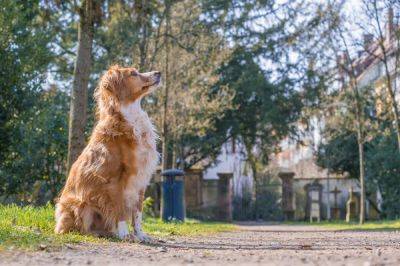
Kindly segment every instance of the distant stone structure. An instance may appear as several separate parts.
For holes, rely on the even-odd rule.
[[[231,173],[218,173],[219,180],[218,181],[218,195],[217,193],[218,200],[217,202],[218,210],[216,218],[219,220],[224,221],[232,221],[232,180],[233,174]]]
[[[319,223],[321,219],[321,209],[322,189],[322,185],[318,183],[318,180],[315,180],[313,183],[305,185],[304,189],[306,190],[307,199],[306,210],[306,215],[305,219],[309,218],[310,222],[312,222],[315,218]]]
[[[284,214],[284,219],[287,220],[293,220],[294,218],[294,209],[293,202],[294,198],[293,185],[293,181],[294,173],[292,172],[279,172],[279,177],[282,181],[282,210]]]
[[[359,218],[360,202],[360,200],[358,196],[357,197],[353,191],[353,188],[350,188],[349,193],[349,198],[346,204],[346,222],[350,222],[351,220],[355,220]]]
[[[196,169],[189,169],[185,171],[185,175],[184,179],[185,185],[185,196],[186,208],[190,210],[191,209],[196,209],[203,205],[203,169],[199,168],[194,168]]]
[[[335,220],[339,220],[340,218],[340,209],[338,205],[338,195],[343,191],[340,191],[335,185],[335,189],[330,191],[330,193],[334,195],[334,203],[332,207],[331,208],[331,218]]]

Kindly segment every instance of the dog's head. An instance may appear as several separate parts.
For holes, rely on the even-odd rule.
[[[98,88],[96,89],[95,96],[98,102],[100,112],[107,109],[110,111],[117,111],[121,105],[125,105],[130,104],[141,99],[145,96],[153,92],[159,85],[161,81],[161,72],[156,71],[141,73],[136,69],[132,67],[121,67],[117,65],[111,67],[101,78]]]

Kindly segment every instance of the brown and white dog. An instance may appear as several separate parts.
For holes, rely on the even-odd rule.
[[[141,99],[155,90],[160,82],[161,76],[160,72],[139,73],[135,68],[125,68],[113,65],[101,78],[99,85],[95,93],[99,119],[93,131],[88,144],[71,168],[68,178],[57,203],[55,212],[56,222],[55,233],[62,233],[73,231],[78,231],[84,234],[90,234],[102,236],[117,236],[122,239],[138,241],[149,241],[149,237],[141,229],[142,211],[142,206],[145,190],[160,158],[156,150],[157,134],[146,112],[141,109]],[[134,229],[133,233],[129,233],[128,224],[130,220]]]

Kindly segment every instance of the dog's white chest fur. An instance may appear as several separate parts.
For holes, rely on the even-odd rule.
[[[140,104],[139,100],[131,104],[121,107],[121,112],[126,120],[132,127],[133,135],[137,142],[137,145],[135,153],[135,162],[138,168],[138,172],[137,175],[130,178],[128,185],[125,190],[125,195],[129,203],[135,201],[139,190],[144,189],[148,185],[152,175],[156,169],[159,159],[159,155],[156,149],[156,140],[158,137],[155,131],[155,129],[147,113],[142,110]]]

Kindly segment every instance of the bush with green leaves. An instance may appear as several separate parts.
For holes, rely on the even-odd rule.
[[[32,202],[32,192],[36,190],[36,195],[46,195],[50,199],[55,195],[58,187],[59,180],[63,178],[64,166],[64,154],[66,150],[67,106],[68,96],[61,91],[48,88],[45,84],[46,75],[49,70],[49,66],[54,58],[51,47],[52,42],[56,33],[49,19],[50,15],[42,9],[40,0],[15,1],[11,0],[0,1],[0,56],[1,60],[0,69],[0,191],[1,201]]]
[[[67,94],[54,88],[49,90],[38,93],[33,106],[25,111],[15,123],[13,129],[13,137],[8,144],[11,151],[5,155],[0,168],[0,190],[2,195],[4,195],[3,201],[12,201],[16,202],[42,204],[52,200],[56,196],[62,185],[65,178],[65,163],[67,148],[68,124],[68,102],[69,98]]]

